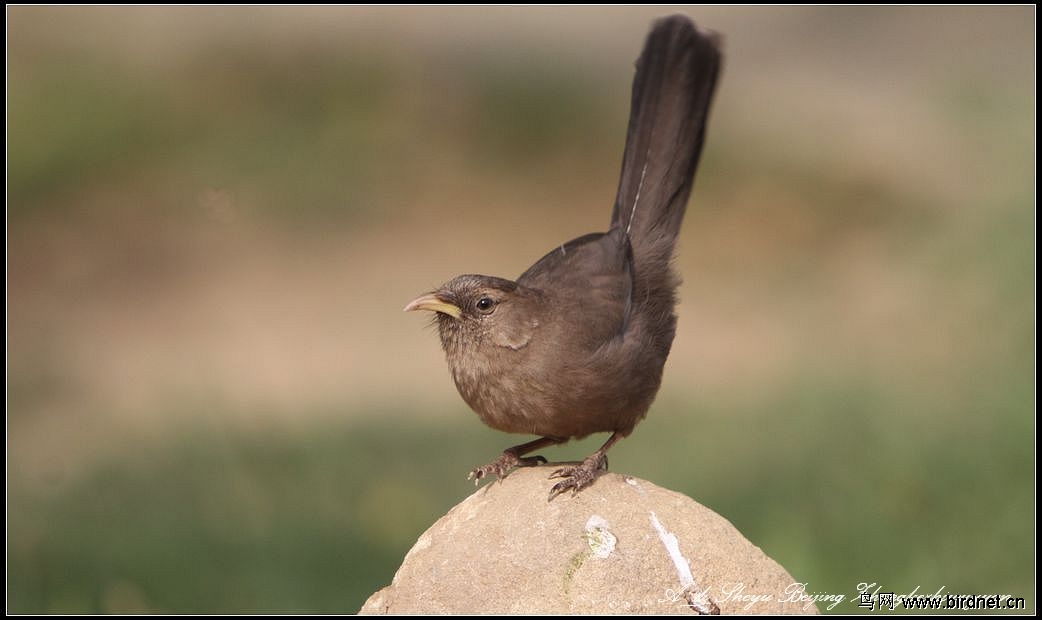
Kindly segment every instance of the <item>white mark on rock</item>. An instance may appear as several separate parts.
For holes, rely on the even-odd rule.
[[[681,591],[689,606],[701,615],[719,615],[720,611],[718,606],[708,596],[708,591],[697,586],[688,561],[681,553],[677,537],[662,525],[654,511],[650,511],[650,520],[674,565],[681,584]]]
[[[590,517],[585,525],[585,529],[587,541],[595,557],[603,559],[609,557],[614,550],[617,540],[616,536],[610,532],[608,522],[602,517],[595,514]]]
[[[678,540],[674,534],[666,530],[659,520],[654,511],[650,511],[650,520],[674,565],[681,584],[682,588],[687,588],[694,585],[695,581],[690,569],[688,561],[683,556],[680,550]]]

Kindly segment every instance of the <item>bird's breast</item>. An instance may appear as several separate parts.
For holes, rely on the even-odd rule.
[[[546,394],[537,377],[524,370],[529,366],[524,363],[525,351],[503,348],[492,358],[476,354],[464,356],[450,356],[449,364],[454,381],[461,396],[486,424],[501,431],[519,433],[535,433],[540,417],[545,414],[550,404],[544,401]]]

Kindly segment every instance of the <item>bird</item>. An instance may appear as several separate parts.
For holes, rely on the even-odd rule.
[[[432,312],[449,369],[460,395],[486,425],[503,432],[535,435],[539,438],[506,449],[494,460],[469,472],[475,483],[494,474],[500,480],[516,468],[547,463],[543,456],[527,456],[536,450],[599,433],[612,433],[602,446],[583,461],[553,470],[548,502],[567,490],[573,494],[590,485],[607,465],[607,451],[644,419],[660,387],[664,366],[675,335],[678,277],[671,262],[705,138],[708,116],[722,64],[721,35],[700,28],[682,14],[654,21],[636,65],[632,87],[631,107],[618,189],[607,231],[587,234],[554,247],[514,280],[477,274],[461,275],[408,303],[403,310]]]

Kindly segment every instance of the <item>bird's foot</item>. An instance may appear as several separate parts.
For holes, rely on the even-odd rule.
[[[562,468],[555,471],[549,476],[550,479],[559,478],[564,479],[552,487],[549,494],[548,501],[552,501],[556,496],[570,489],[573,495],[583,488],[591,484],[596,478],[599,471],[607,470],[607,459],[605,454],[598,452],[583,460],[579,465]]]
[[[508,450],[503,452],[500,456],[491,462],[470,472],[467,478],[474,480],[476,486],[482,478],[493,474],[499,479],[504,478],[514,467],[526,467],[539,465],[548,462],[545,458],[539,455],[526,457],[520,457],[516,454]]]

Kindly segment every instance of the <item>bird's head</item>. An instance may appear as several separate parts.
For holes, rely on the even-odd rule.
[[[496,277],[469,274],[456,277],[435,290],[413,300],[405,307],[405,311],[425,310],[434,312],[435,320],[444,348],[451,355],[455,353],[468,354],[485,343],[516,350],[527,345],[539,323],[538,291],[520,286],[516,282]]]

